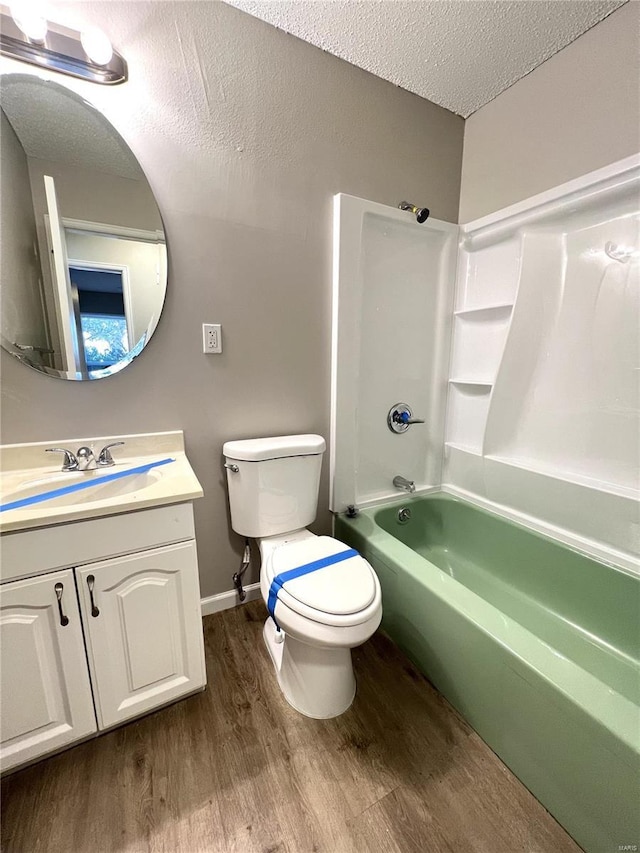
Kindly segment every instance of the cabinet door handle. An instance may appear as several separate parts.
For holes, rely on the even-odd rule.
[[[69,625],[69,618],[64,614],[62,604],[62,600],[63,592],[64,588],[62,583],[57,582],[54,587],[58,605],[60,619],[60,623],[63,627]]]
[[[98,617],[100,612],[99,609],[96,605],[94,599],[94,595],[93,591],[94,589],[95,577],[92,575],[87,575],[87,584],[89,591],[90,595],[91,607],[91,613],[92,617]]]

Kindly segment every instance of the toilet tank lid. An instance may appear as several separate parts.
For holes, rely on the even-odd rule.
[[[305,434],[230,441],[223,443],[223,457],[240,461],[259,461],[296,456],[313,455],[321,454],[325,451],[326,445],[325,441],[321,436],[313,434]]]

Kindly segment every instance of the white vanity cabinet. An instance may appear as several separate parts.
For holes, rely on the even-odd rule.
[[[0,688],[2,699],[0,723],[1,740],[0,761],[3,770],[7,770],[87,736],[97,731],[90,681],[86,665],[85,648],[73,572],[65,570],[26,580],[7,583],[0,590]]]
[[[99,728],[108,728],[202,687],[205,683],[202,632],[195,543],[191,541],[84,566],[76,572],[86,633],[88,658],[94,690]]]
[[[7,771],[204,688],[206,680],[195,535],[191,503],[185,503],[1,535],[0,544],[2,555],[2,585],[0,589],[1,696],[2,700],[0,770]]]

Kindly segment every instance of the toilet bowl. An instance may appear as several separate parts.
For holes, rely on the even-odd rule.
[[[350,649],[366,641],[379,626],[382,616],[380,583],[372,567],[357,552],[330,536],[317,536],[305,528],[315,518],[321,459],[326,445],[320,436],[305,435],[227,442],[223,448],[229,491],[232,525],[236,532],[257,538],[261,557],[260,582],[262,596],[269,611],[263,634],[283,695],[292,707],[306,716],[322,719],[337,716],[348,709],[354,699],[356,687]]]
[[[330,718],[345,712],[352,704],[356,688],[350,649],[364,643],[378,628],[382,615],[381,591],[378,579],[370,565],[358,554],[288,581],[278,590],[272,614],[266,621],[263,634],[282,691],[289,704],[304,715],[316,718]],[[328,536],[318,537],[304,529],[286,537],[275,537],[259,541],[262,560],[260,583],[263,598],[268,607],[275,577],[300,567],[352,552],[344,544]]]

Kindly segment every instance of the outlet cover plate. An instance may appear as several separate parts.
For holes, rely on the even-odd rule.
[[[202,327],[203,349],[203,353],[208,354],[216,354],[222,352],[222,341],[221,324],[203,324]]]

